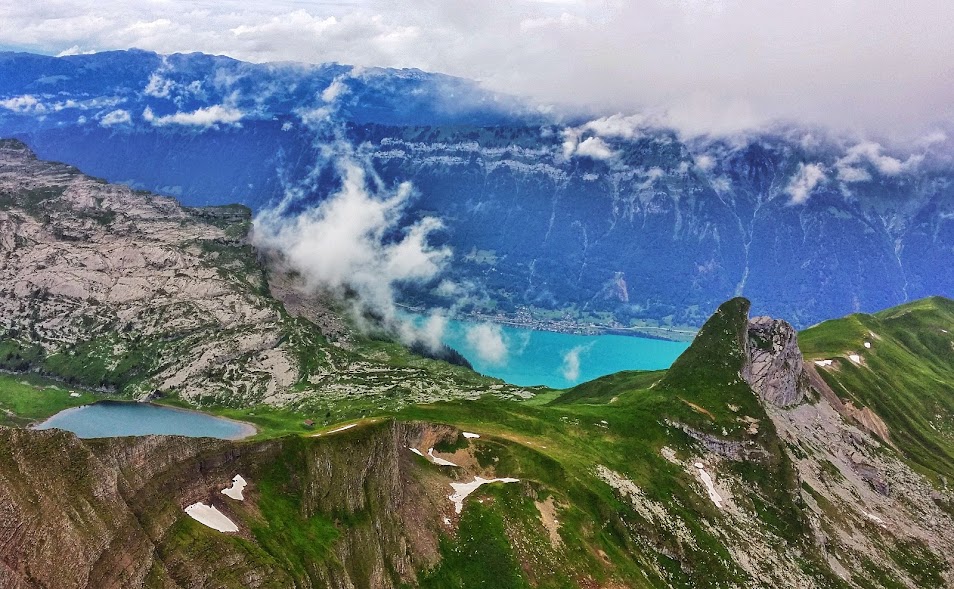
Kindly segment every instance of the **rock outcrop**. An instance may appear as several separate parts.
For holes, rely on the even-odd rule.
[[[67,432],[0,429],[0,589],[53,589],[141,587],[358,587],[387,589],[415,583],[416,573],[437,563],[441,515],[450,511],[448,479],[422,466],[404,446],[457,434],[457,430],[420,424],[388,422],[366,426],[361,434],[317,439],[288,438],[273,441],[240,443],[198,438],[153,437],[80,440]],[[238,538],[205,530],[188,518],[182,508],[199,501],[214,505],[239,525]],[[225,498],[221,492],[238,472],[248,481],[243,502]],[[314,550],[296,543],[299,532],[317,544],[316,521],[327,537],[324,549]]]
[[[762,401],[781,407],[786,407],[800,403],[805,399],[809,386],[807,377],[804,371],[804,361],[797,342],[797,335],[795,329],[785,321],[762,316],[750,319],[747,332],[747,361],[742,375]]]
[[[246,239],[251,214],[245,207],[185,208],[172,199],[105,183],[66,165],[39,160],[22,142],[2,140],[0,150],[0,369],[41,372],[76,385],[144,398],[171,394],[196,404],[297,406],[317,400],[330,404],[354,396],[375,397],[392,406],[409,400],[423,402],[454,397],[475,397],[490,391],[490,383],[439,368],[430,370],[427,364],[394,366],[380,351],[365,355],[355,352],[349,324],[283,274],[266,271],[267,255],[260,260]],[[518,390],[500,386],[497,394],[519,394]],[[393,393],[398,382],[402,395]]]

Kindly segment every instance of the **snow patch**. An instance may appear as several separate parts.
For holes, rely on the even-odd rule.
[[[696,462],[694,465],[698,471],[698,473],[707,490],[709,497],[717,507],[721,509],[723,498],[719,495],[714,486],[713,480],[701,462]]]
[[[479,476],[469,483],[449,483],[455,492],[448,497],[455,505],[455,513],[460,514],[463,507],[463,501],[478,488],[482,485],[496,482],[509,483],[519,482],[520,479],[504,477],[506,478],[485,479]]]
[[[480,438],[480,435],[475,433],[467,432],[463,432],[463,436],[466,438],[471,439],[475,439]]]
[[[236,474],[232,480],[232,485],[228,488],[222,490],[221,492],[232,499],[243,501],[244,499],[243,491],[247,484],[246,480],[240,475]]]
[[[409,448],[410,451],[418,455],[419,456],[424,457],[424,455],[421,451],[416,448]]]
[[[822,360],[815,360],[814,363],[818,366],[826,367],[828,366],[832,366],[833,364],[833,360],[829,359],[826,359]]]
[[[185,513],[197,521],[209,527],[221,532],[238,532],[239,529],[235,523],[213,506],[200,502],[190,505],[184,509]]]
[[[860,355],[856,354],[849,354],[849,359],[853,362],[857,364],[861,364],[862,360]]]
[[[434,455],[432,446],[428,451],[428,455],[432,460],[434,464],[442,466],[449,466],[458,467],[459,465],[441,458]]]
[[[335,433],[347,430],[356,426],[358,424],[354,423],[336,429],[326,433],[329,433],[327,434]]]
[[[865,342],[865,347],[869,349],[870,351],[871,347],[871,342]]]

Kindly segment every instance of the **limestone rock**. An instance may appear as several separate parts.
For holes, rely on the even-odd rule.
[[[785,321],[762,316],[750,319],[748,326],[747,341],[747,362],[743,371],[743,376],[758,396],[764,401],[780,407],[785,407],[797,404],[804,400],[808,389],[808,381],[804,371],[804,363],[802,355],[798,347],[796,330]]]

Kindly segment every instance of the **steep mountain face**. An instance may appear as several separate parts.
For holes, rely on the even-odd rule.
[[[446,224],[445,240],[457,252],[449,277],[472,287],[462,310],[559,312],[578,320],[596,320],[604,324],[700,325],[722,300],[742,294],[754,301],[756,312],[784,317],[799,327],[855,311],[872,311],[931,294],[954,294],[954,277],[934,270],[954,264],[952,172],[942,144],[894,152],[872,142],[827,139],[817,133],[790,129],[729,139],[689,139],[620,115],[591,121],[545,117],[508,98],[488,94],[461,80],[417,72],[380,70],[358,72],[344,66],[259,66],[201,55],[158,56],[141,51],[61,58],[6,53],[0,65],[0,133],[24,138],[41,156],[66,161],[108,179],[176,196],[193,205],[240,202],[258,210],[288,193],[300,194],[297,210],[318,203],[338,186],[333,153],[344,143],[388,184],[412,180],[419,194],[409,215],[438,214]],[[410,303],[446,303],[431,292],[407,293]]]
[[[780,407],[795,405],[804,400],[808,386],[808,377],[803,366],[803,358],[798,346],[796,331],[787,322],[762,316],[749,320],[748,333],[748,351],[749,361],[743,370],[743,376],[757,395],[764,401]]]
[[[390,423],[371,426],[360,436],[341,436],[326,440],[291,439],[238,445],[214,440],[159,437],[82,441],[66,433],[1,429],[0,509],[5,523],[0,530],[0,586],[5,589],[43,587],[396,587],[436,561],[440,519],[427,514],[453,513],[453,506],[441,494],[438,485],[448,486],[446,478],[428,470],[406,449],[455,432],[449,428]],[[198,501],[215,506],[241,526],[238,534],[226,536],[188,518],[182,509]],[[220,493],[238,472],[249,482],[240,501]]]
[[[41,372],[74,384],[137,397],[174,396],[193,404],[296,406],[362,398],[390,404],[414,400],[480,395],[495,385],[503,394],[508,388],[486,382],[469,372],[421,359],[396,363],[390,352],[364,350],[343,318],[327,308],[305,310],[291,305],[291,311],[308,319],[294,317],[272,296],[265,270],[246,241],[250,214],[242,207],[186,209],[172,199],[139,192],[91,178],[70,167],[38,160],[21,142],[0,141],[0,367],[8,370]],[[288,296],[296,292],[288,277],[272,271],[275,292]]]
[[[406,408],[393,419],[369,420],[314,436],[243,442],[154,437],[80,441],[64,432],[0,429],[0,587],[481,587],[671,587],[944,588],[954,581],[954,494],[939,477],[954,474],[943,461],[928,472],[900,441],[905,435],[895,414],[884,412],[881,433],[875,433],[847,407],[846,395],[863,394],[845,379],[820,388],[812,365],[798,364],[793,331],[784,322],[748,317],[749,302],[739,297],[722,305],[669,373],[621,373],[582,385],[545,405],[490,399]],[[873,354],[890,357],[940,337],[899,328],[930,321],[950,348],[954,323],[950,301],[926,302],[882,314],[878,344],[859,367],[885,379]],[[239,529],[222,533],[190,518],[183,509],[198,502],[213,506]],[[755,388],[762,383],[803,383],[803,399],[760,394]],[[909,365],[916,370],[952,369],[950,353]],[[803,347],[831,340],[831,324],[804,334]],[[241,501],[223,493],[238,473],[246,483]],[[950,444],[948,433],[934,433],[933,441]],[[885,404],[897,394],[882,388]]]
[[[810,362],[808,367],[819,390],[835,399],[834,406],[851,421],[876,436],[884,443],[903,451],[920,471],[947,488],[947,481],[954,480],[954,367],[952,363],[954,348],[954,301],[940,297],[932,297],[870,315],[858,314],[820,324],[802,333],[799,344]]]

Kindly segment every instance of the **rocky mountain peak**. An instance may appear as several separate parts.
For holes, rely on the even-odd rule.
[[[804,370],[803,358],[798,346],[796,330],[786,321],[764,316],[749,319],[747,331],[746,346],[747,359],[742,374],[755,393],[764,401],[780,407],[785,407],[797,404],[805,399],[808,386],[808,380]]]

